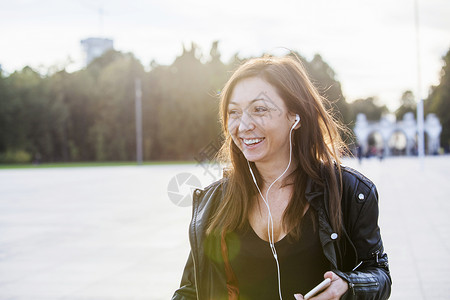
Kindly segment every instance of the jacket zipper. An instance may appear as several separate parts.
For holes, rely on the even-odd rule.
[[[362,283],[352,283],[350,282],[349,284],[350,288],[352,291],[353,295],[357,295],[355,293],[355,287],[371,287],[378,286],[378,282]]]
[[[371,287],[378,286],[378,282],[362,283],[351,283],[350,281],[349,286],[352,291],[353,295],[355,295],[355,287]],[[378,265],[379,263],[379,255],[380,251],[379,249],[377,250],[371,254],[375,259],[376,264]],[[353,270],[354,271],[362,264],[362,260]]]
[[[379,256],[378,256],[380,252],[380,250],[376,250],[373,254],[372,252],[372,256],[376,257],[375,258],[376,263],[378,266],[379,262]]]
[[[192,255],[194,271],[195,285],[196,292],[196,296],[197,300],[199,300],[198,285],[198,276],[194,252],[193,250],[191,255]],[[194,191],[193,200],[193,209],[194,211],[192,223],[193,233],[194,237],[195,235],[195,227],[197,207],[196,206],[196,194]],[[194,243],[194,247],[196,243],[196,241],[195,240]]]
[[[198,289],[197,284],[198,286],[198,281],[196,267],[195,259],[193,253],[192,255],[194,270],[194,272],[195,276],[194,274],[195,279],[196,283],[195,281],[196,296],[197,300],[199,300]]]

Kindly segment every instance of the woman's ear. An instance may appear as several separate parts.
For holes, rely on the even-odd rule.
[[[301,127],[301,122],[300,124],[301,119],[299,115],[297,114],[293,114],[291,115],[290,113],[290,118],[288,119],[293,120],[293,124],[291,128],[292,129],[296,130],[297,129]]]

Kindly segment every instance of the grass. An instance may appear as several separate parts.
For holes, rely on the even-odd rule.
[[[43,163],[36,165],[31,163],[25,164],[0,164],[0,169],[25,169],[48,168],[61,168],[84,167],[102,167],[109,166],[107,167],[122,166],[135,166],[138,164],[135,162],[63,162],[59,163]],[[161,165],[184,164],[193,164],[197,162],[191,161],[149,161],[147,162],[143,162],[143,165]]]

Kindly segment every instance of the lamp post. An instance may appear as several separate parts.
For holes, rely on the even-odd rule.
[[[141,81],[138,77],[135,80],[135,109],[136,131],[136,157],[137,163],[138,165],[142,165],[143,161],[142,140],[142,96]]]
[[[420,50],[420,43],[419,20],[419,15],[418,0],[415,0],[415,21],[416,37],[417,59],[417,99],[418,97],[417,106],[418,142],[418,154],[421,166],[423,170],[425,152],[424,145],[424,112],[423,101],[421,93],[421,73]]]

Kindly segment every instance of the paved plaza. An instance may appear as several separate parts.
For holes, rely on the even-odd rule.
[[[219,176],[214,168],[207,171],[199,165],[171,165],[0,170],[0,300],[8,300],[143,299],[150,300],[169,299],[178,285],[189,250],[187,230],[192,211],[182,196],[191,192],[191,186],[174,187],[174,183],[192,173],[204,187]],[[422,166],[416,158],[389,158],[382,161],[375,159],[364,160],[361,165],[355,159],[347,159],[344,163],[361,171],[377,184],[380,196],[380,223],[386,251],[389,255],[393,282],[392,299],[450,299],[450,156],[426,158]]]

